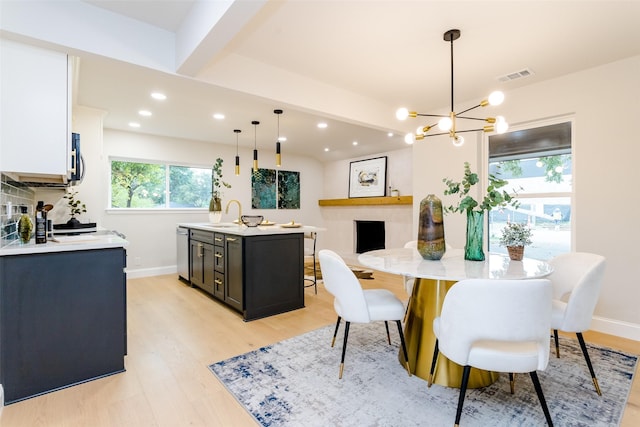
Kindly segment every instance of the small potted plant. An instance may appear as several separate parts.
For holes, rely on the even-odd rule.
[[[81,214],[87,212],[86,205],[76,198],[78,191],[74,189],[75,190],[70,190],[62,197],[67,199],[67,204],[71,218],[67,221],[67,225],[72,227],[76,226],[80,223],[76,216]]]
[[[532,231],[525,223],[516,223],[512,222],[506,224],[502,230],[502,234],[500,240],[500,244],[507,247],[510,259],[518,261],[522,260],[524,253],[524,247],[531,244]]]

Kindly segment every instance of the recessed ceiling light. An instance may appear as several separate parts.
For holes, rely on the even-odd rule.
[[[157,92],[153,92],[152,94],[151,92],[151,97],[157,100],[164,100],[167,98],[165,94]]]
[[[331,150],[329,148],[325,148],[324,150],[325,152],[329,152]]]
[[[279,142],[283,142],[287,141],[287,138],[285,136],[280,136],[279,138],[278,136],[278,140]]]
[[[140,128],[140,123],[134,122],[129,122],[129,126],[135,128]]]
[[[213,118],[218,119],[216,120],[221,120],[225,118],[225,115],[221,113],[215,113],[214,115],[213,113]]]
[[[353,146],[357,146],[358,145],[358,141],[353,141],[352,144]]]
[[[391,132],[389,132],[388,135],[388,137],[392,137],[394,134]]]
[[[152,115],[152,112],[147,110],[141,110],[137,113],[142,116],[148,117]]]
[[[327,128],[327,123],[322,122],[317,124],[317,127],[321,129]]]

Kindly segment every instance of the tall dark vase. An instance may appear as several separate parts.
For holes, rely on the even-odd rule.
[[[465,250],[465,260],[478,261],[485,261],[485,256],[483,250],[483,237],[484,215],[484,211],[477,211],[467,210],[467,217],[466,239]]]
[[[420,205],[418,231],[417,248],[423,258],[429,260],[437,260],[441,259],[445,252],[445,240],[443,218],[443,212],[441,200],[433,194],[430,194],[422,200]]]

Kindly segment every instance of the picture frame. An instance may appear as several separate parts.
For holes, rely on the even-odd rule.
[[[387,166],[387,156],[375,158],[350,162],[349,185],[349,198],[376,197],[385,197]]]

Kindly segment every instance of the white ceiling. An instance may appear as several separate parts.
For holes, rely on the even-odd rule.
[[[393,115],[400,105],[422,112],[443,112],[449,105],[449,44],[442,40],[443,32],[454,27],[462,30],[462,37],[454,43],[456,104],[478,101],[496,88],[508,92],[513,89],[640,54],[640,1],[357,1],[269,0],[236,1],[227,21],[209,24],[211,30],[185,60],[178,59],[181,39],[209,15],[193,13],[203,1],[120,1],[84,0],[84,6],[98,13],[131,17],[143,32],[153,26],[177,39],[176,46],[167,45],[165,49],[177,51],[174,69],[135,65],[76,49],[80,62],[77,103],[106,110],[105,127],[131,130],[127,124],[134,119],[142,124],[139,132],[235,145],[234,128],[241,129],[240,145],[250,147],[255,142],[251,120],[262,122],[255,130],[258,146],[272,149],[277,132],[273,108],[283,108],[279,129],[288,139],[283,145],[283,152],[302,153],[323,161],[357,157],[405,147],[402,135],[424,122],[398,122]],[[525,69],[534,71],[531,77],[500,83],[497,77]],[[162,104],[152,103],[147,94],[156,89],[165,91],[170,98]],[[139,118],[136,112],[143,107],[155,112],[151,118]],[[226,114],[225,121],[216,121],[210,117],[215,111]],[[325,120],[330,126],[322,131],[314,125]],[[508,96],[500,111],[508,118]]]

